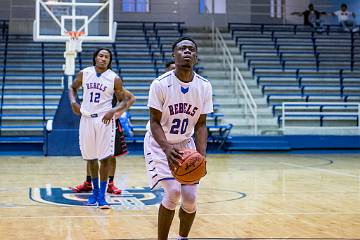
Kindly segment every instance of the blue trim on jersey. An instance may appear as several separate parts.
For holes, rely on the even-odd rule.
[[[165,75],[163,75],[156,79],[157,80],[159,81],[167,77],[172,74],[172,71],[168,72],[163,74]]]
[[[152,191],[155,187],[156,189],[156,187],[160,181],[167,180],[175,180],[175,178],[171,177],[166,177],[168,178],[163,178],[158,180],[154,185],[155,186],[151,187],[151,189]]]
[[[202,80],[206,82],[209,82],[209,80],[207,80],[207,79],[203,77],[198,74],[196,74],[197,77]]]

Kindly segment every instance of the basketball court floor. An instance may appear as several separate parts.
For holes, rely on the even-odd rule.
[[[360,154],[278,154],[244,154],[208,155],[208,173],[199,186],[198,211],[189,239],[360,239]],[[88,194],[74,194],[68,188],[85,180],[85,162],[79,157],[0,157],[0,239],[156,239],[157,209],[162,191],[151,192],[147,186],[144,161],[141,155],[117,158],[116,184],[124,190],[121,196],[107,195],[112,205],[111,210],[102,210],[84,205]],[[177,236],[178,222],[176,216],[169,236],[172,240]]]

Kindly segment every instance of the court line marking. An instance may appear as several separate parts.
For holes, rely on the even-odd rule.
[[[279,163],[281,164],[293,167],[302,168],[310,169],[310,170],[322,172],[328,173],[336,175],[344,176],[356,178],[359,178],[360,176],[345,173],[332,170],[323,169],[315,167],[306,166],[295,164],[288,163],[282,162]]]
[[[309,237],[275,237],[234,237],[192,237],[188,239],[191,240],[270,240],[268,239],[277,240],[359,240],[359,238],[345,238],[329,237],[323,238],[315,237],[317,238]],[[111,240],[134,240],[134,238],[111,238]],[[157,238],[136,238],[136,240],[157,240]],[[176,238],[169,238],[169,240],[176,240]]]
[[[58,218],[90,218],[88,217],[95,218],[106,218],[139,217],[156,217],[159,215],[155,214],[122,214],[118,215],[114,215],[112,216],[104,215],[75,215],[53,216],[11,216],[7,217],[1,216],[0,219],[35,219]],[[311,212],[307,213],[297,212],[272,213],[271,213],[252,213],[230,214],[225,214],[227,213],[219,214],[197,214],[197,216],[215,216],[213,217],[222,216],[245,216],[268,215],[360,215],[360,212],[327,212],[329,213],[323,212]],[[100,210],[97,212],[109,213],[110,210]]]
[[[278,237],[250,237],[235,237],[237,238],[231,237],[192,237],[188,239],[191,240],[270,240],[268,239],[275,240],[359,240],[359,238],[339,238],[335,237],[331,238],[331,237],[322,238],[316,237],[317,238],[309,237],[282,237],[284,238]],[[111,240],[134,240],[134,238],[118,238],[120,239],[115,238],[111,238]],[[157,240],[157,238],[136,238],[136,240]],[[176,240],[176,238],[169,238],[169,240]]]

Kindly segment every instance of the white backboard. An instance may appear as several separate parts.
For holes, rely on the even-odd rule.
[[[81,39],[85,42],[114,42],[116,33],[116,22],[113,21],[113,0],[36,0],[36,8],[35,19],[33,27],[33,37],[34,41],[46,42],[59,41],[67,41],[69,38],[67,32],[83,32]]]

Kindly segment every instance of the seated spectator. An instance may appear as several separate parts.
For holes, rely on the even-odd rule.
[[[134,135],[134,134],[132,130],[132,125],[130,121],[129,113],[126,111],[127,112],[123,112],[119,117],[120,123],[123,130],[124,135],[127,137],[133,137]]]
[[[355,13],[348,11],[347,6],[346,4],[342,4],[340,8],[341,9],[337,11],[332,13],[333,16],[337,16],[338,18],[339,24],[343,27],[344,31],[348,32],[353,31],[351,32],[355,32],[359,31],[359,29],[356,25],[355,17],[356,17]]]
[[[321,20],[321,15],[326,15],[326,12],[320,12],[316,10],[315,9],[313,4],[309,4],[308,6],[308,10],[306,10],[303,12],[294,12],[290,14],[292,15],[303,16],[304,18],[304,25],[309,26],[313,28],[317,31],[320,32],[324,31],[323,23]]]

